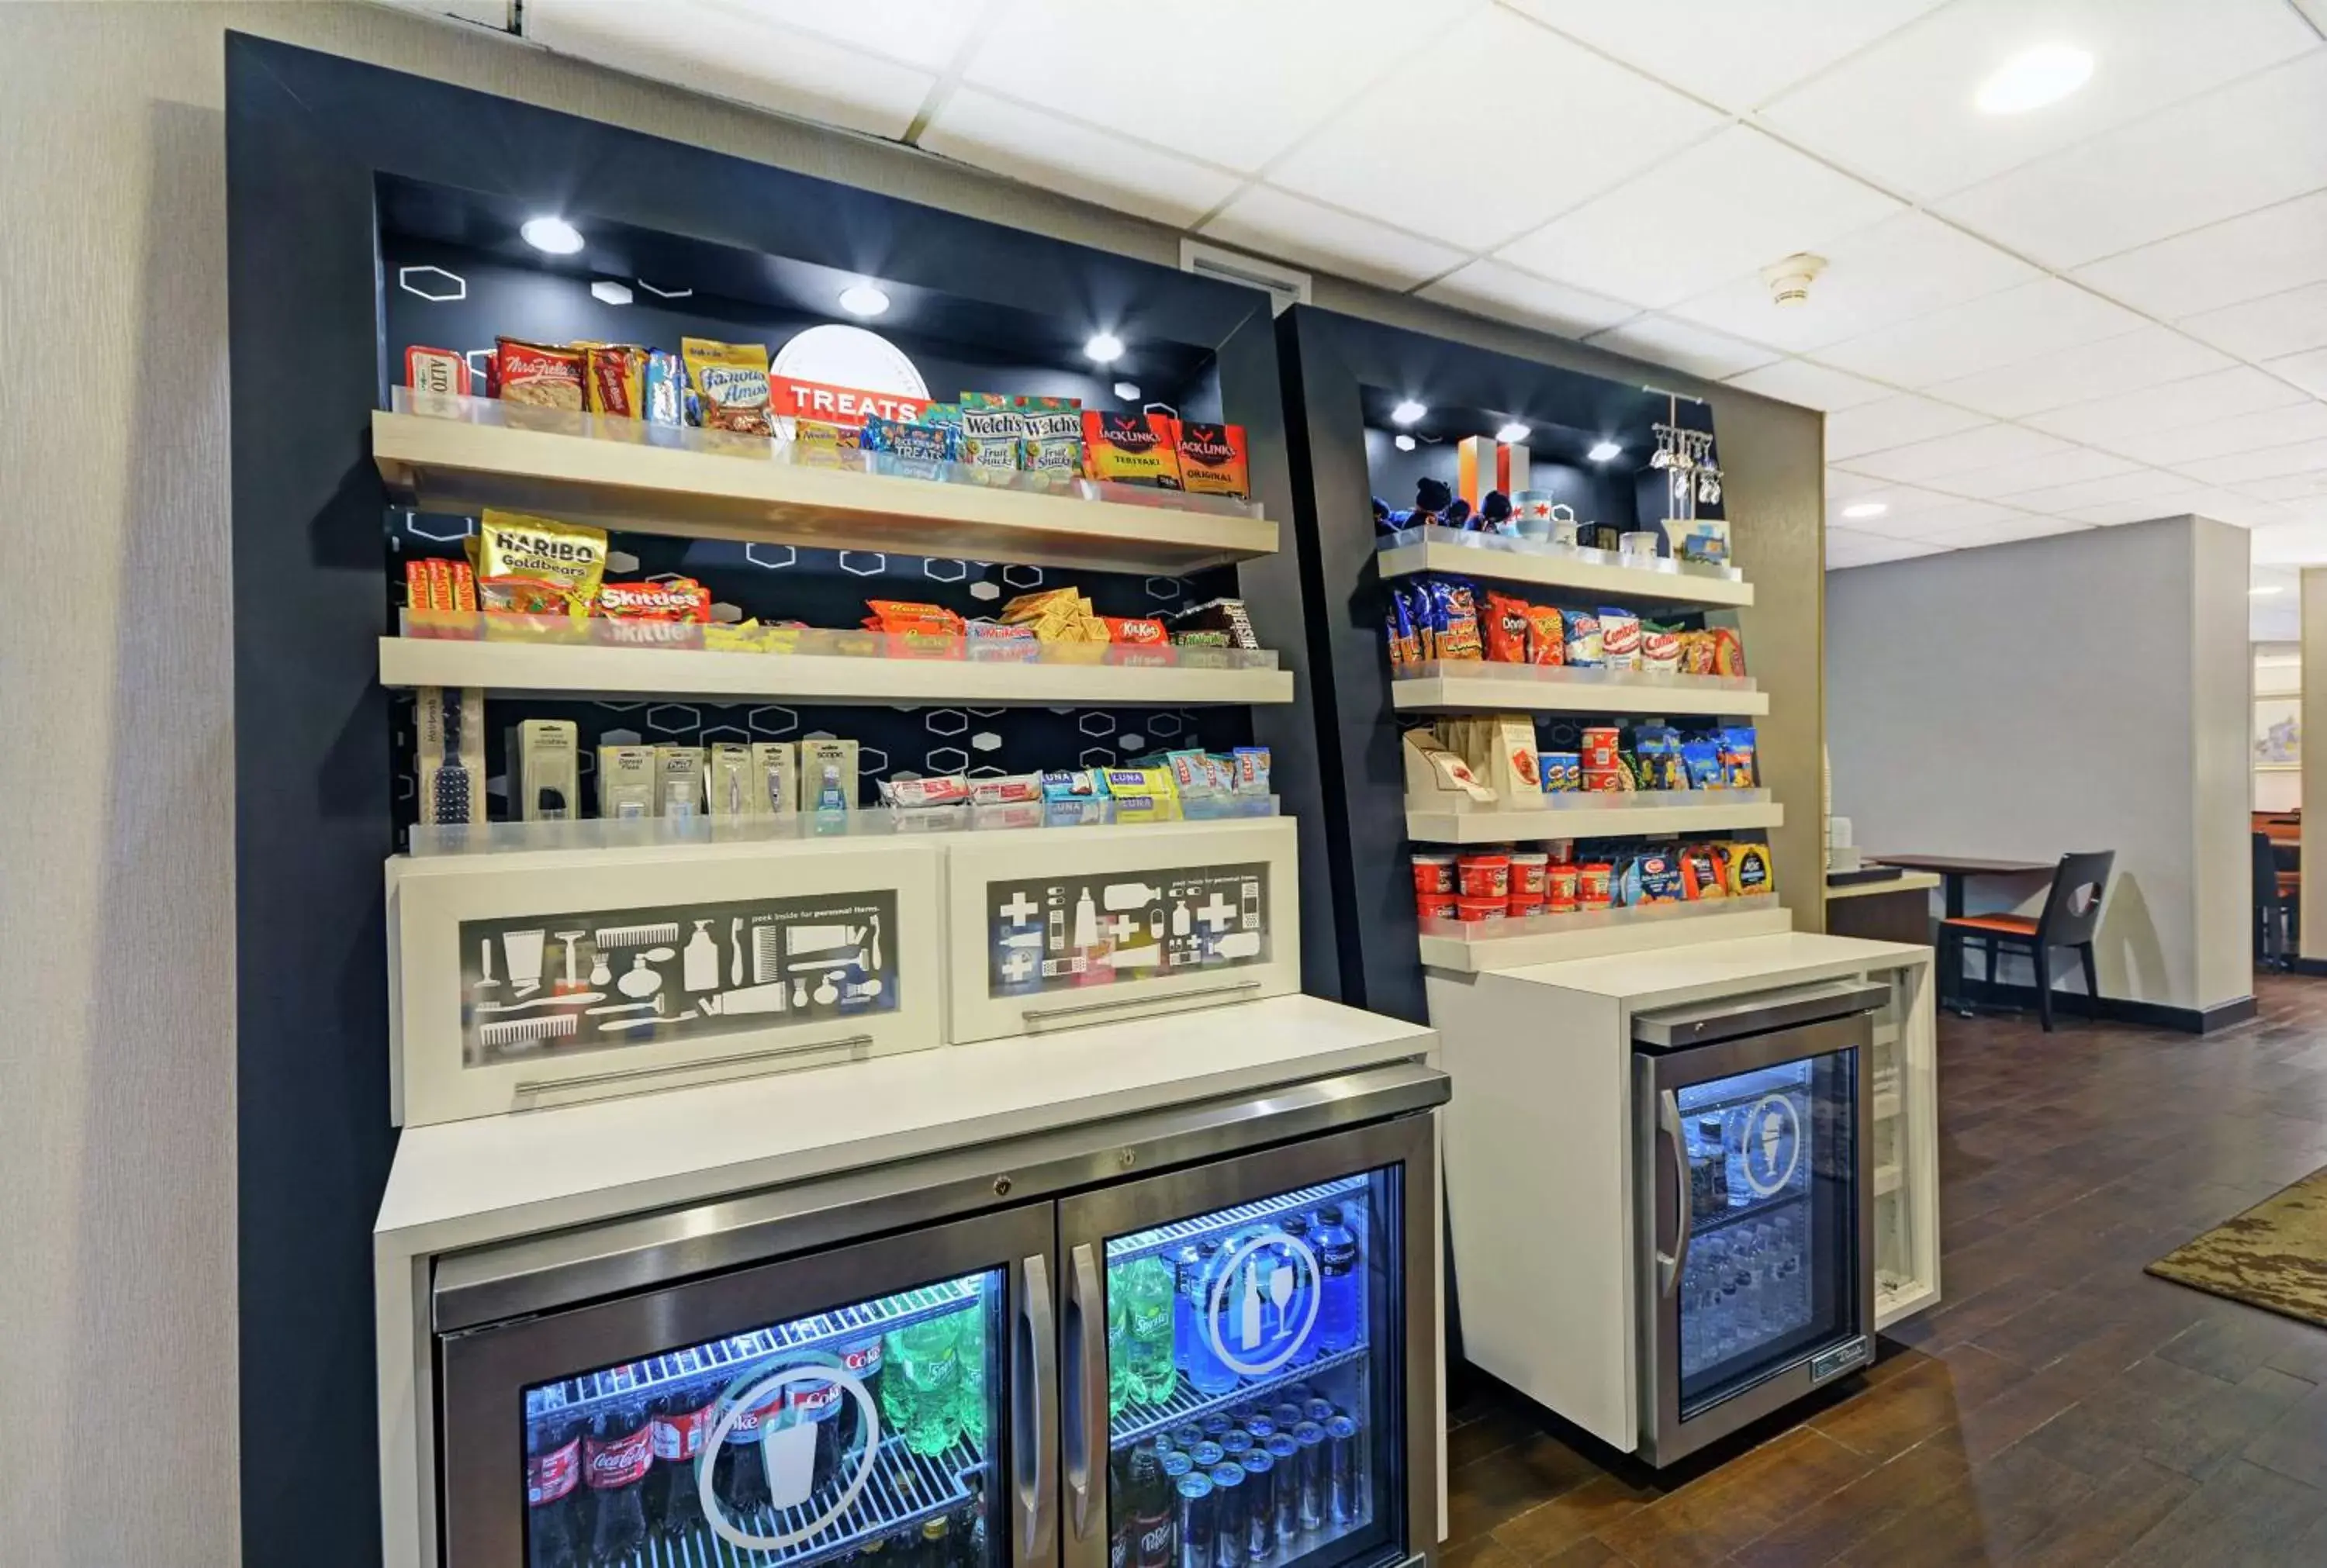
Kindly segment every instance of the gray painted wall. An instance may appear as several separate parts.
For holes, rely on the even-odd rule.
[[[2249,993],[2245,822],[2247,537],[2241,529],[2186,517],[1836,572],[1827,576],[1827,732],[1834,813],[1849,817],[1863,849],[2050,861],[2069,851],[2114,848],[2118,859],[2098,950],[2104,994],[2182,1007],[2210,1006]],[[1971,910],[2038,909],[2043,884],[1974,882]],[[2024,963],[1998,977],[2027,984]]]

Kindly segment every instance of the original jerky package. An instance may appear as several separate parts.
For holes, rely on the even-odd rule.
[[[771,434],[768,350],[762,344],[730,344],[690,337],[680,340],[689,385],[696,397],[702,428],[764,436]]]
[[[1182,487],[1188,493],[1223,496],[1241,500],[1249,497],[1246,434],[1242,426],[1178,420],[1176,449]]]
[[[1183,488],[1177,447],[1176,422],[1168,415],[1140,414],[1122,415],[1086,409],[1082,414],[1085,476],[1097,481],[1173,490]]]

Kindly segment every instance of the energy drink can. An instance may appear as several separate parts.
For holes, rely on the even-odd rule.
[[[1234,1424],[1226,1414],[1216,1414],[1204,1419],[1201,1423],[1202,1438],[1217,1442],[1220,1442],[1225,1434]]]
[[[1299,1524],[1304,1532],[1321,1528],[1328,1517],[1326,1433],[1322,1423],[1305,1421],[1296,1424],[1292,1434],[1300,1447]]]
[[[1336,1415],[1325,1424],[1330,1516],[1337,1526],[1355,1522],[1360,1516],[1363,1507],[1357,1494],[1358,1480],[1357,1470],[1358,1426],[1348,1415]]]
[[[1194,1447],[1188,1451],[1194,1470],[1207,1471],[1222,1462],[1226,1456],[1220,1444],[1206,1440],[1200,1440]]]
[[[1304,1418],[1302,1404],[1295,1402],[1284,1402],[1274,1405],[1268,1413],[1279,1432],[1288,1433]]]
[[[1248,1531],[1244,1492],[1245,1469],[1231,1461],[1222,1461],[1209,1473],[1212,1486],[1213,1531],[1212,1568],[1245,1568]]]
[[[1233,1424],[1248,1428],[1251,1418],[1261,1413],[1261,1407],[1256,1403],[1246,1403],[1232,1409],[1229,1414]]]
[[[1183,1451],[1173,1451],[1164,1454],[1162,1458],[1163,1470],[1167,1480],[1174,1483],[1182,1477],[1192,1472],[1194,1468],[1192,1456]]]
[[[1195,1423],[1186,1423],[1172,1429],[1169,1435],[1173,1447],[1182,1451],[1190,1451],[1203,1439],[1201,1428]]]
[[[1240,1424],[1249,1433],[1257,1444],[1264,1445],[1278,1430],[1277,1423],[1269,1415],[1256,1413]]]
[[[1256,1448],[1241,1461],[1246,1470],[1245,1485],[1248,1557],[1257,1562],[1270,1556],[1276,1546],[1275,1459],[1265,1448]]]
[[[1276,1537],[1279,1544],[1289,1548],[1301,1531],[1301,1447],[1291,1434],[1279,1432],[1269,1438],[1266,1448],[1274,1464],[1274,1489]]]
[[[1208,1475],[1192,1470],[1178,1477],[1175,1485],[1175,1515],[1177,1546],[1176,1568],[1214,1568],[1214,1527],[1213,1483]]]
[[[1330,1421],[1337,1413],[1331,1402],[1320,1397],[1312,1397],[1304,1403],[1304,1418],[1317,1423],[1322,1425]]]
[[[1241,1463],[1257,1446],[1254,1435],[1240,1428],[1232,1428],[1220,1438],[1219,1442],[1228,1460]]]

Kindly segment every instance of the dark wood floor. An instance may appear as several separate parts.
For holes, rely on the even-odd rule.
[[[2258,1019],[2207,1038],[2069,1021],[2051,1037],[2016,1019],[1941,1020],[1944,1304],[1899,1328],[1863,1383],[1702,1464],[1659,1477],[1556,1425],[1495,1385],[1475,1389],[1453,1416],[1447,1568],[1688,1564],[2156,1564],[2163,1568],[2327,1564],[2327,1332],[2145,1276],[2145,1263],[2327,1162],[2327,980],[2257,976]]]

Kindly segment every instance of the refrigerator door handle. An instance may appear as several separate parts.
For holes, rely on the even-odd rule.
[[[1069,1383],[1064,1469],[1070,1499],[1071,1533],[1076,1543],[1089,1539],[1095,1475],[1105,1475],[1104,1453],[1107,1432],[1107,1344],[1105,1305],[1093,1246],[1086,1242],[1073,1247],[1067,1284],[1066,1374]]]
[[[1054,1549],[1057,1497],[1050,1466],[1056,1449],[1058,1420],[1057,1338],[1046,1257],[1037,1253],[1023,1260],[1023,1295],[1020,1320],[1023,1363],[1031,1371],[1020,1378],[1016,1391],[1014,1480],[1019,1509],[1020,1562],[1032,1565],[1051,1558]]]
[[[1659,1097],[1658,1125],[1670,1154],[1675,1185],[1677,1218],[1672,1228],[1675,1237],[1672,1253],[1657,1252],[1659,1300],[1672,1297],[1687,1262],[1691,1239],[1693,1211],[1686,1151],[1676,1090],[1662,1089]]]

